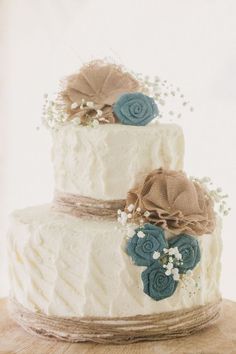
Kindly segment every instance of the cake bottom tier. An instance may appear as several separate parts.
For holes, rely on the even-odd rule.
[[[50,205],[43,205],[13,212],[9,234],[9,256],[11,295],[15,303],[31,313],[67,318],[100,317],[113,318],[122,317],[156,315],[178,311],[187,311],[218,302],[220,297],[219,288],[221,246],[220,228],[220,219],[213,234],[198,237],[201,254],[201,260],[193,272],[192,276],[179,284],[174,294],[168,298],[160,301],[155,301],[143,292],[141,274],[145,267],[138,267],[133,264],[129,256],[125,253],[124,248],[127,241],[126,228],[115,221],[108,221],[80,219],[72,216],[53,211]]]

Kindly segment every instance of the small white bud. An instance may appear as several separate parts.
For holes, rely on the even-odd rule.
[[[153,253],[153,259],[158,259],[160,256],[160,252],[156,251]]]
[[[169,270],[173,269],[173,264],[169,262],[167,265],[167,269],[169,269]]]
[[[138,237],[140,238],[144,238],[145,237],[145,233],[141,231],[140,230],[137,234]]]
[[[97,116],[100,117],[104,114],[103,113],[102,110],[97,110]]]
[[[132,204],[130,204],[127,208],[128,211],[131,212],[134,210],[134,205]]]
[[[90,101],[89,100],[86,104],[88,108],[94,108],[94,103]]]
[[[180,279],[180,275],[178,274],[174,274],[173,277],[174,280],[177,281]]]
[[[71,108],[72,110],[78,108],[79,105],[75,102],[71,104]]]

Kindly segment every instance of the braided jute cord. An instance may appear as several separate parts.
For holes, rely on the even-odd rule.
[[[76,317],[66,318],[54,316],[49,316],[39,312],[34,313],[24,307],[13,299],[11,299],[9,304],[12,317],[29,333],[50,339],[56,339],[71,342],[92,342],[108,344],[127,344],[141,341],[162,340],[181,337],[189,335],[206,327],[214,323],[220,315],[221,299],[213,303],[188,309],[149,315],[141,315],[126,317]]]
[[[124,209],[126,201],[122,199],[120,200],[110,200],[108,201],[96,199],[91,198],[63,192],[59,191],[55,191],[54,195],[53,206],[53,210],[66,213],[74,216],[81,217],[91,217],[91,218],[95,217],[109,219],[117,219],[117,209]]]

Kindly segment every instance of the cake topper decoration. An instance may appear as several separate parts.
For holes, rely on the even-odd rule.
[[[176,290],[178,283],[182,278],[182,275],[186,274],[194,269],[201,259],[200,250],[197,239],[187,234],[181,234],[167,241],[165,238],[164,230],[157,226],[147,223],[140,227],[134,230],[134,234],[130,239],[129,237],[126,247],[126,252],[132,259],[135,265],[148,267],[143,271],[141,275],[143,283],[143,289],[145,293],[156,301],[164,299],[172,295]]]
[[[162,81],[157,77],[153,78],[127,70],[124,66],[102,60],[94,60],[82,66],[80,70],[76,73],[64,78],[61,82],[61,87],[55,98],[49,99],[48,95],[45,95],[45,102],[43,108],[43,124],[50,129],[57,129],[68,124],[73,124],[76,126],[85,126],[96,127],[100,124],[111,124],[118,123],[141,126],[149,123],[156,118],[179,119],[182,115],[180,107],[183,108],[189,107],[189,103],[178,87],[176,88],[166,80]],[[178,108],[172,105],[178,101]],[[194,110],[191,106],[190,111]]]

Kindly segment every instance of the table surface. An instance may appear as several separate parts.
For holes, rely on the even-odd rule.
[[[7,300],[0,300],[0,353],[8,354],[12,353],[23,354],[90,354],[165,354],[236,354],[236,303],[228,300],[223,300],[222,313],[220,320],[214,325],[202,331],[190,336],[179,339],[155,342],[148,342],[125,345],[105,345],[89,343],[79,343],[73,344],[40,339],[27,333],[12,320],[9,317],[7,309]]]

